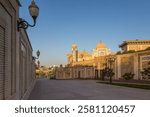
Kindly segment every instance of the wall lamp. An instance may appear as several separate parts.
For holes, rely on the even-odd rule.
[[[36,53],[37,57],[33,56],[32,58],[34,61],[39,58],[40,54],[40,53],[39,49]]]
[[[28,22],[21,18],[19,18],[18,23],[18,27],[17,25],[18,28],[18,32],[20,28],[27,29],[29,27],[34,27],[36,24],[36,20],[39,14],[39,7],[35,4],[34,0],[32,0],[32,1],[28,8],[29,10],[30,16],[32,17],[34,24],[32,25],[31,26]]]

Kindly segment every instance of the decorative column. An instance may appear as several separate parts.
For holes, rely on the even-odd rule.
[[[138,70],[139,67],[137,66],[139,65],[138,58],[138,54],[135,53],[134,56],[134,72],[135,76],[134,74],[134,79],[138,80],[139,79]]]
[[[121,55],[118,55],[117,58],[116,65],[117,71],[116,75],[117,79],[121,78]]]

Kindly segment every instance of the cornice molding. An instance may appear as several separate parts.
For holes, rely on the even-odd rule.
[[[150,40],[134,40],[136,41],[132,40],[134,41],[130,40],[132,41],[125,41],[120,45],[118,46],[121,47],[122,47],[128,44],[150,44]]]

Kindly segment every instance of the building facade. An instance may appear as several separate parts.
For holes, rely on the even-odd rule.
[[[19,77],[20,75],[19,82],[19,99],[25,98],[26,100],[26,96],[29,95],[30,91],[29,93],[31,87],[35,81],[35,66],[36,68],[35,60],[33,60],[32,53],[33,50],[30,42],[29,39],[27,32],[23,29],[21,29],[20,32],[19,36],[20,44],[19,49],[20,47],[19,52]]]
[[[111,68],[113,70],[114,74],[113,79],[118,80],[123,78],[122,76],[126,73],[133,73],[134,75],[134,80],[150,80],[150,79],[143,79],[143,78],[141,74],[144,68],[150,67],[149,66],[148,62],[150,61],[150,50],[148,50],[146,49],[150,47],[149,43],[150,41],[140,40],[133,41],[135,40],[129,40],[131,41],[123,42],[120,47],[124,50],[122,53],[118,54],[113,54],[109,51],[111,50],[107,48],[106,47],[102,42],[97,44],[96,48],[93,52],[90,58],[91,59],[84,59],[84,57],[86,54],[81,57],[85,60],[82,60],[78,61],[79,55],[74,53],[77,52],[77,48],[76,44],[73,44],[72,49],[73,50],[72,54],[69,54],[68,59],[68,66],[66,67],[62,67],[56,71],[60,71],[57,74],[56,78],[62,79],[69,78],[88,78],[90,77],[96,79],[103,79],[104,75],[104,69],[107,67]],[[114,58],[114,60],[113,62],[108,60],[108,58]],[[93,76],[88,75],[88,73],[89,71],[92,75]],[[128,52],[131,48],[132,52]],[[89,68],[91,69],[87,72],[87,69]],[[74,56],[74,60],[72,59]],[[81,75],[79,74],[84,73]]]
[[[97,59],[97,58],[106,56],[110,54],[111,54],[111,50],[106,47],[104,43],[100,42],[96,45],[96,49],[93,49],[93,50],[92,54],[89,53],[84,50],[85,51],[79,51],[77,50],[77,46],[74,42],[72,45],[72,53],[67,55],[68,59],[68,65],[73,66],[77,66],[78,64],[78,66],[82,65],[85,66],[83,65],[88,66],[86,65],[90,66],[94,66],[95,62]]]
[[[17,0],[1,0],[0,3],[0,53],[0,99],[24,99],[29,93],[29,88],[33,82],[35,77],[35,64],[33,60],[32,59],[32,47],[30,43],[29,38],[25,30],[22,30],[18,31],[17,28],[17,21],[19,18],[19,10],[20,2]]]
[[[56,79],[95,79],[95,71],[94,67],[88,66],[81,66],[67,67],[62,67],[62,66],[56,69]]]
[[[125,54],[115,55],[116,57],[115,63],[113,67],[115,73],[115,77],[113,78],[118,79],[122,79],[122,76],[126,73],[130,73],[130,72],[134,74],[135,74],[134,77],[135,80],[150,80],[148,79],[143,79],[141,73],[142,72],[144,68],[148,68],[149,66],[148,62],[150,61],[150,51],[148,50],[143,51],[130,53]]]
[[[138,51],[148,49],[146,48],[150,47],[150,40],[127,40],[129,41],[125,41],[120,45],[118,46],[121,48],[122,52],[133,51]]]
[[[111,54],[111,50],[105,46],[105,44],[101,42],[100,42],[96,45],[96,49],[93,49],[92,58],[103,56],[107,56],[107,55]]]
[[[96,45],[96,46],[95,50],[94,48],[92,54],[89,53],[84,50],[85,51],[79,51],[77,50],[77,46],[74,42],[72,45],[72,53],[67,55],[68,59],[68,63],[67,67],[59,67],[56,71],[56,78],[59,79],[71,79],[69,78],[78,79],[76,78],[83,79],[98,79],[102,77],[101,72],[103,68],[104,70],[104,65],[106,61],[105,60],[106,56],[107,56],[112,53],[111,52],[110,49],[107,48],[104,43],[100,42]]]

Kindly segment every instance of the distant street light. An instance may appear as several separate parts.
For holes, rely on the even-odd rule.
[[[29,9],[30,16],[32,17],[34,24],[32,25],[31,26],[28,22],[21,18],[19,18],[18,23],[18,32],[20,28],[27,29],[30,25],[30,27],[34,27],[36,24],[36,20],[39,14],[39,7],[35,4],[34,0],[32,0],[31,4],[30,4],[28,9]]]

